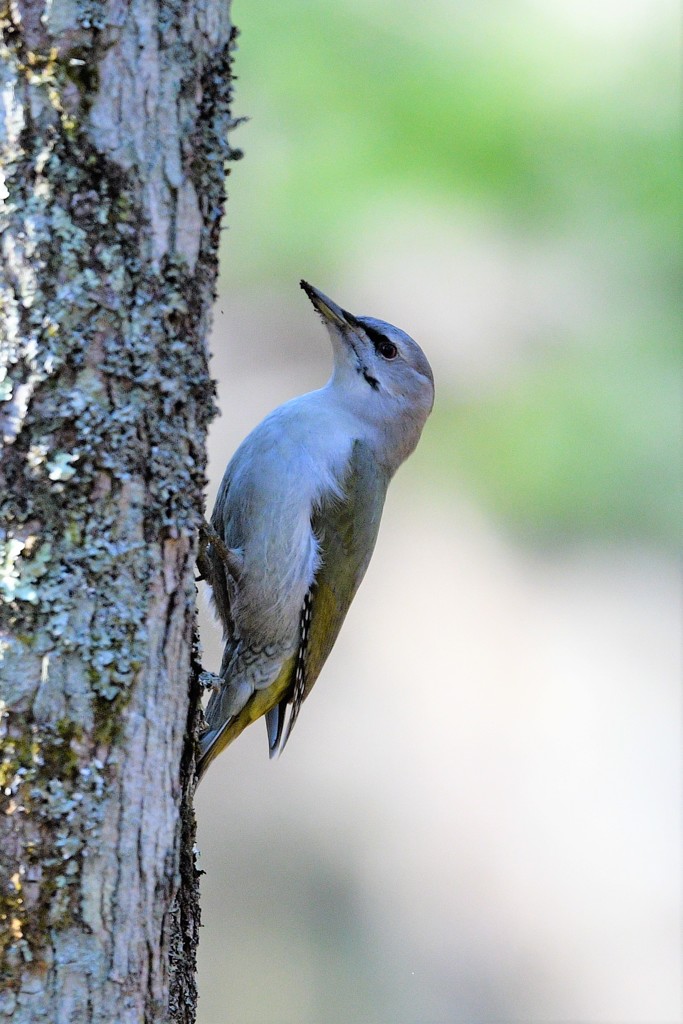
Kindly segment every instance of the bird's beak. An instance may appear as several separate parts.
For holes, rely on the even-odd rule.
[[[345,311],[320,291],[302,279],[300,285],[307,295],[315,308],[327,322],[343,330],[347,329],[353,323],[353,317]]]

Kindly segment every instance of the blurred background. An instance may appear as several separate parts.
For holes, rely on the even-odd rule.
[[[236,0],[233,13],[242,33],[236,58],[236,112],[252,118],[232,138],[247,154],[232,172],[212,349],[222,415],[212,427],[210,509],[225,465],[240,440],[276,403],[326,382],[331,360],[325,333],[297,283],[303,275],[349,310],[395,322],[421,342],[436,372],[437,402],[420,446],[391,487],[375,556],[335,648],[281,760],[269,763],[264,724],[256,723],[215,763],[197,794],[204,922],[200,951],[200,1024],[450,1024],[458,1022],[675,1022],[681,1020],[681,609],[677,562],[681,485],[678,5],[668,0],[523,0],[464,2]],[[216,670],[221,659],[218,630],[203,614],[204,665]]]

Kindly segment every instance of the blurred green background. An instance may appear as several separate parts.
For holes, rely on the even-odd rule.
[[[589,4],[583,0],[408,4],[402,0],[233,4],[240,31],[235,110],[252,118],[232,139],[246,154],[232,172],[213,347],[223,415],[211,433],[211,502],[230,453],[252,426],[276,403],[324,382],[330,363],[325,337],[296,283],[303,275],[350,310],[395,322],[419,340],[434,366],[438,400],[419,449],[393,485],[375,559],[332,657],[281,762],[268,764],[265,731],[258,723],[213,768],[198,797],[206,924],[200,952],[201,1024],[583,1020],[671,1022],[680,1019],[680,594],[675,563],[681,509],[679,6],[642,0]],[[220,657],[216,630],[205,617],[205,665],[215,669]]]

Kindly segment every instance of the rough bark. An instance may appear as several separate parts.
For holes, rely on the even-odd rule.
[[[214,402],[205,346],[215,285],[228,130],[232,32],[227,0],[0,0],[0,232],[0,428],[3,438],[0,486],[1,758],[0,1020],[95,1024],[194,1020],[194,955],[198,926],[191,790],[196,683],[192,683],[195,539],[204,482],[204,438]]]

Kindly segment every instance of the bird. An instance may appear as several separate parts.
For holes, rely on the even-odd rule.
[[[373,553],[389,482],[400,465],[415,449],[434,402],[434,374],[420,346],[407,333],[377,318],[352,315],[306,281],[299,282],[328,331],[333,353],[333,371],[325,386],[295,398],[276,408],[241,443],[225,470],[210,521],[205,528],[198,566],[211,588],[214,608],[223,627],[225,646],[219,675],[208,674],[212,690],[198,738],[197,775],[200,779],[213,759],[251,723],[265,716],[270,757],[282,753],[302,707],[330,652]]]

